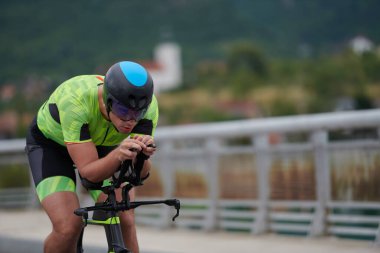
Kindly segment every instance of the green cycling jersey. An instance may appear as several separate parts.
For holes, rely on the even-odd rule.
[[[83,75],[71,78],[60,85],[56,89],[38,111],[37,120],[38,127],[46,137],[64,146],[67,143],[79,143],[92,141],[97,146],[113,146],[117,145],[126,137],[138,134],[145,134],[153,136],[158,122],[158,104],[154,95],[150,105],[143,119],[141,119],[133,129],[130,134],[123,134],[117,131],[113,125],[103,117],[99,108],[98,93],[98,87],[103,84],[104,76],[94,75]]]

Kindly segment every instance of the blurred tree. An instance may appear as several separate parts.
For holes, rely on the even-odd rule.
[[[232,94],[236,99],[240,100],[245,99],[250,95],[250,91],[254,90],[255,85],[257,86],[259,82],[259,80],[255,75],[248,71],[244,69],[239,69],[241,70],[236,70],[229,75],[228,82],[228,88],[232,93]]]
[[[355,104],[355,109],[359,110],[372,109],[374,108],[374,104],[370,97],[366,94],[364,93],[359,93],[354,96]]]
[[[227,74],[226,69],[226,65],[224,61],[203,61],[198,64],[197,63],[196,71],[195,69],[197,80],[195,81],[197,87],[210,89],[211,90],[215,92],[215,90],[223,89],[226,85]]]
[[[227,70],[229,77],[229,87],[235,96],[240,97],[246,97],[249,93],[254,87],[254,85],[258,85],[259,83],[267,78],[269,74],[269,70],[268,65],[265,58],[263,54],[253,43],[244,41],[245,42],[238,42],[232,45],[227,55]]]
[[[265,57],[262,53],[253,43],[249,42],[238,42],[232,46],[227,56],[227,64],[228,68],[231,72],[235,72],[246,71],[250,73],[255,75],[260,78],[265,78],[268,74],[268,68]]]
[[[370,51],[369,52],[365,52],[362,56],[362,63],[365,75],[366,75],[368,81],[371,82],[379,82],[380,80],[380,59],[379,55],[374,52]]]
[[[292,101],[287,101],[289,100],[278,98],[280,99],[275,100],[271,106],[269,114],[271,115],[269,116],[279,116],[296,115],[298,112],[296,106]]]
[[[366,74],[363,68],[361,57],[362,56],[354,54],[352,51],[348,50],[338,55],[330,57],[322,57],[316,60],[310,67],[306,83],[308,88],[314,95],[314,101],[311,102],[313,108],[311,112],[317,112],[321,111],[332,110],[336,99],[343,97],[353,97],[357,94],[362,94],[367,80]]]

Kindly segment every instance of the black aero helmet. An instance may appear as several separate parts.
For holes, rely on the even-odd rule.
[[[107,111],[114,111],[113,105],[120,107],[126,107],[122,110],[126,112],[129,111],[139,112],[146,111],[152,100],[153,92],[153,81],[147,70],[139,64],[129,61],[123,61],[112,65],[106,74],[104,82],[103,93],[103,98],[107,108]]]

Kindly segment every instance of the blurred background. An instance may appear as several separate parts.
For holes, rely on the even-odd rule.
[[[86,74],[104,74],[113,63],[122,60],[132,60],[141,63],[152,73],[160,109],[159,129],[168,130],[201,123],[212,123],[219,135],[225,135],[223,122],[252,120],[269,120],[274,117],[307,115],[376,109],[380,106],[380,24],[379,19],[380,1],[374,0],[316,0],[312,1],[300,0],[202,0],[120,1],[80,0],[74,1],[22,0],[1,1],[0,8],[0,139],[23,139],[28,126],[41,104],[58,85],[72,76]],[[344,144],[350,151],[344,152],[339,148],[323,158],[327,165],[328,193],[318,193],[318,164],[315,154],[324,154],[310,146],[287,148],[285,153],[270,153],[269,164],[264,166],[265,187],[260,191],[259,172],[262,162],[250,148],[259,147],[262,139],[250,135],[240,136],[234,140],[223,140],[224,145],[248,147],[248,152],[244,151],[230,157],[218,156],[217,184],[221,184],[214,194],[208,183],[207,156],[203,162],[197,162],[194,157],[180,158],[171,175],[174,183],[169,190],[165,190],[164,154],[159,153],[156,158],[159,165],[150,182],[140,192],[141,197],[166,196],[172,195],[194,199],[205,198],[220,199],[316,201],[321,197],[325,201],[366,201],[365,208],[351,207],[345,211],[331,205],[328,212],[372,215],[369,221],[358,220],[355,225],[371,229],[353,236],[373,240],[380,237],[376,232],[380,211],[380,155],[378,151],[378,126],[365,124],[365,119],[362,127],[352,130],[342,130],[338,126],[321,138],[326,143],[348,140],[351,144]],[[20,151],[3,150],[1,162],[0,189],[29,187],[30,181],[24,158],[20,158]],[[321,129],[301,129],[297,133],[266,132],[264,146],[290,143],[313,143],[313,132]],[[307,209],[308,214],[318,209],[317,205],[305,206],[289,205],[271,207],[278,211]],[[262,212],[259,206],[239,204],[235,206],[226,203],[225,209]],[[198,148],[204,145],[192,132],[193,140],[182,143],[175,142],[172,146]],[[252,228],[231,226],[224,229],[246,231]],[[237,221],[253,222],[256,218],[240,216]],[[197,202],[195,209],[208,209],[207,205]],[[295,221],[299,225],[312,224],[313,220]],[[162,141],[165,131],[158,130],[158,141]],[[302,229],[287,231],[287,233],[305,234]],[[236,221],[231,213],[223,218]],[[331,223],[347,222],[332,218]],[[361,143],[353,145],[351,141],[359,139]],[[270,229],[259,226],[258,232]],[[212,224],[211,228],[224,226]]]
[[[227,0],[185,1],[113,1],[109,3],[95,0],[56,3],[40,0],[34,1],[0,1],[1,43],[0,52],[1,122],[0,137],[5,138],[23,137],[26,126],[48,94],[63,81],[75,75],[96,73],[103,74],[111,64],[126,59],[138,61],[154,72],[157,80],[156,91],[160,99],[161,117],[160,126],[186,123],[324,112],[337,110],[374,108],[378,106],[380,73],[379,45],[380,33],[377,17],[380,3],[375,0],[320,1],[272,0],[265,1]],[[185,99],[190,96],[194,99]]]

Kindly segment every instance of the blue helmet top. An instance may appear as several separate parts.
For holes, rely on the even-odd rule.
[[[132,110],[139,111],[147,109],[152,100],[153,92],[153,81],[149,73],[144,67],[137,63],[129,61],[123,61],[115,64],[107,71],[104,82],[103,93],[103,99],[109,112],[113,102],[117,102]]]

